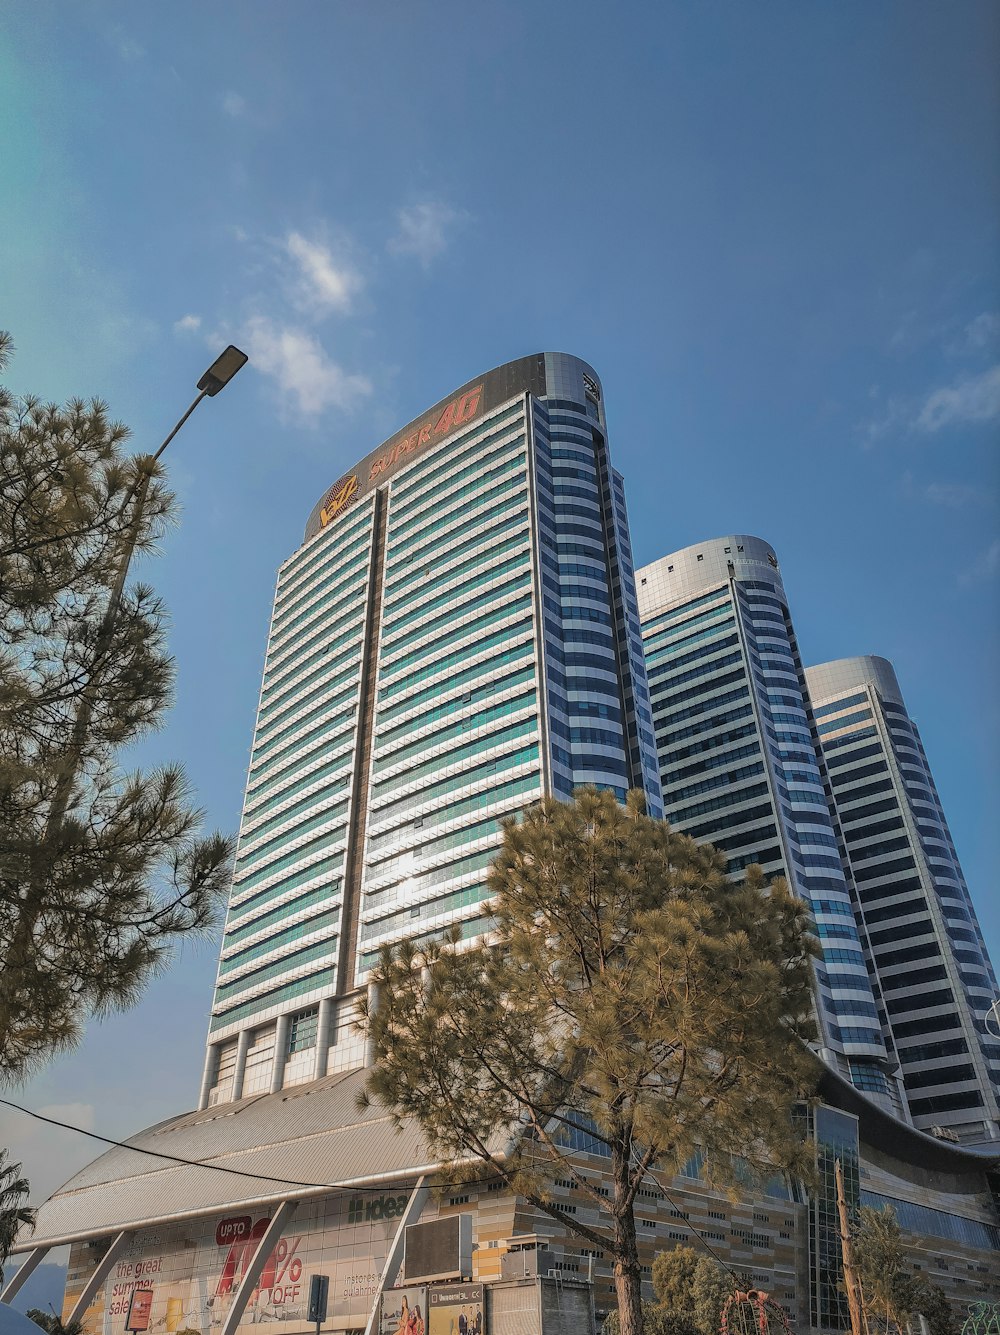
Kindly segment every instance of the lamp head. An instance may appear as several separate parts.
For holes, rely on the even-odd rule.
[[[220,355],[197,383],[197,388],[209,396],[215,396],[236,374],[248,362],[248,356],[233,345],[229,345]]]

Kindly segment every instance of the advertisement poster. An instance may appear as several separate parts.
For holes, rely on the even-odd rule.
[[[126,1330],[133,1332],[144,1332],[149,1330],[153,1296],[153,1290],[149,1288],[139,1288],[132,1291],[126,1323]]]
[[[258,1253],[272,1213],[258,1207],[244,1214],[230,1214],[138,1234],[118,1259],[107,1281],[102,1335],[125,1335],[130,1328],[146,1335],[219,1335],[243,1279]],[[343,1198],[303,1205],[290,1219],[280,1238],[273,1241],[241,1321],[263,1335],[278,1335],[289,1324],[306,1325],[311,1277],[317,1273],[329,1276],[328,1327],[364,1327],[379,1293],[381,1272],[401,1213],[396,1195],[383,1198],[365,1197],[360,1204]],[[408,1325],[403,1329],[426,1335],[426,1307],[420,1303],[422,1327]]]
[[[484,1286],[480,1284],[450,1284],[433,1288],[428,1291],[428,1311],[429,1321],[427,1335],[487,1335],[484,1296]]]
[[[424,1286],[411,1285],[404,1288],[385,1291],[382,1298],[380,1335],[427,1335],[427,1305],[426,1290]]]

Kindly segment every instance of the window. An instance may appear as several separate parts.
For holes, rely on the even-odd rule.
[[[313,1007],[292,1016],[289,1027],[288,1048],[289,1055],[315,1047],[317,1041],[318,1019],[318,1007]]]

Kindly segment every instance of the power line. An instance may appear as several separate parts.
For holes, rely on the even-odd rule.
[[[61,1120],[47,1116],[1,1097],[0,1103],[42,1122],[78,1133],[105,1144],[181,1165],[201,1168],[279,1185],[318,1189],[384,1193],[386,1185],[370,1186],[359,1186],[354,1184],[323,1182],[310,1182],[258,1173],[212,1162],[193,1160],[121,1141]],[[492,1180],[487,1177],[460,1182],[438,1184],[444,1187],[474,1185]],[[405,1177],[407,1172],[401,1171],[400,1176]]]
[[[194,1160],[134,1145],[40,1113],[1,1097],[0,1103],[44,1123],[72,1131],[110,1146],[124,1149],[179,1165],[201,1168],[283,1186],[295,1186],[309,1189],[338,1190],[349,1190],[356,1193],[385,1193],[386,1184],[371,1186],[341,1183],[310,1182],[258,1173],[206,1161]],[[716,1251],[702,1234],[684,1217],[679,1204],[647,1167],[643,1173],[681,1216],[681,1222],[706,1251],[741,1285],[745,1277],[738,1272]],[[440,1188],[454,1188],[480,1185],[495,1181],[495,1176],[435,1184]]]

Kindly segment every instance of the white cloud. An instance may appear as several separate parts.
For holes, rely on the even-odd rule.
[[[359,273],[347,264],[339,265],[335,262],[329,248],[317,241],[310,241],[300,233],[292,231],[284,242],[285,251],[296,267],[296,273],[292,286],[291,296],[298,308],[316,316],[323,316],[332,311],[347,312],[354,296],[364,285]]]
[[[959,576],[959,582],[966,585],[978,583],[991,579],[1000,574],[1000,538],[994,540],[969,568]]]
[[[147,51],[137,40],[132,37],[119,25],[115,25],[110,29],[109,36],[110,40],[115,47],[121,59],[128,62],[133,62],[143,58]]]
[[[246,100],[243,96],[231,90],[222,95],[221,103],[223,111],[232,118],[240,118],[246,111],[247,105]]]
[[[188,314],[174,322],[173,329],[179,333],[192,333],[197,331],[201,328],[202,320],[200,316],[193,314]]]
[[[981,489],[967,484],[938,482],[931,482],[923,488],[923,497],[933,503],[955,509],[962,508],[970,504],[987,505],[992,504],[992,497]]]
[[[245,346],[252,365],[275,382],[285,403],[302,418],[314,420],[329,409],[349,410],[373,391],[370,381],[362,375],[350,374],[330,359],[323,347],[309,331],[273,321],[263,316],[256,316],[249,321],[244,330]]]
[[[969,346],[974,349],[980,349],[988,345],[1000,332],[1000,313],[986,311],[976,316],[965,328],[966,339]]]
[[[860,427],[866,446],[870,447],[886,436],[895,433],[905,426],[909,414],[905,403],[899,398],[891,397],[887,400],[883,412]],[[880,395],[870,393],[868,397],[878,399]]]
[[[449,239],[448,232],[466,220],[469,215],[440,201],[427,201],[399,209],[397,215],[398,230],[387,244],[390,253],[415,256],[424,268],[429,267],[431,261],[446,250]]]
[[[928,396],[913,423],[917,429],[928,432],[935,432],[954,423],[969,422],[985,422],[1000,417],[1000,363],[979,375],[966,377],[951,386],[938,389]]]

